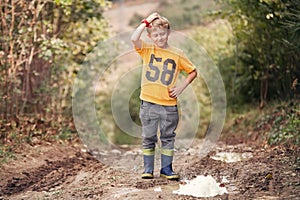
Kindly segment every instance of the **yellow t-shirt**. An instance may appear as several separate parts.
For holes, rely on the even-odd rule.
[[[153,44],[142,42],[142,46],[141,49],[135,48],[142,58],[143,62],[143,66],[141,82],[141,90],[140,99],[146,101],[161,105],[172,106],[177,105],[177,99],[169,97],[169,89],[175,87],[178,76],[181,70],[185,71],[186,73],[190,73],[196,69],[190,60],[184,55],[183,51],[174,47],[170,47],[166,49],[159,48]]]

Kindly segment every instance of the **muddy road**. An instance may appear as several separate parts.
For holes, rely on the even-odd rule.
[[[159,177],[157,168],[154,180],[144,180],[140,178],[141,171],[133,172],[115,169],[102,163],[89,153],[79,144],[51,144],[37,145],[33,147],[29,146],[17,155],[17,159],[1,165],[0,180],[0,199],[101,199],[132,199],[136,200],[145,199],[199,199],[199,197],[213,199],[299,199],[300,179],[300,148],[268,147],[264,148],[257,146],[240,144],[236,145],[228,145],[220,142],[201,160],[197,154],[199,147],[195,146],[187,150],[177,152],[178,156],[174,164],[174,168],[181,176],[180,181],[169,181]],[[209,186],[211,182],[203,185],[199,182],[192,188],[182,191],[183,187],[189,185],[192,180],[199,176],[213,178],[215,186]],[[224,192],[214,194],[216,188]],[[201,193],[202,187],[206,187],[206,193]],[[208,194],[209,189],[212,193]]]

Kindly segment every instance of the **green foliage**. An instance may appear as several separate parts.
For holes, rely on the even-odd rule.
[[[11,159],[15,159],[16,158],[10,147],[4,146],[3,147],[1,143],[0,145],[0,167],[1,165],[1,164],[6,162]]]
[[[235,47],[233,43],[233,36],[231,28],[229,22],[225,20],[216,19],[216,20],[205,26],[200,26],[196,28],[193,34],[193,38],[199,45],[205,49],[210,57],[211,57],[218,67],[222,76],[225,86],[228,98],[229,105],[231,105],[231,100],[230,98],[232,89],[234,88],[233,81],[234,69],[235,61],[234,57]]]
[[[262,114],[258,120],[256,120],[256,124],[253,126],[255,131],[259,132],[264,136],[267,141],[269,145],[300,145],[300,123],[299,119],[300,115],[300,110],[299,101],[289,101],[291,102],[272,103],[266,112],[266,113]]]
[[[235,89],[232,94],[238,98],[243,98],[248,102],[260,100],[262,107],[267,100],[276,98],[285,99],[289,97],[291,83],[293,78],[299,73],[299,63],[295,60],[299,60],[299,47],[295,39],[298,32],[299,22],[298,11],[299,13],[300,2],[290,0],[286,1],[248,0],[226,0],[221,2],[225,3],[225,7],[221,13],[222,17],[229,20],[231,24],[235,38],[236,52],[237,59],[235,63],[234,70],[236,74],[234,81]]]
[[[118,128],[116,128],[113,139],[114,144],[121,145],[138,145],[142,144],[142,142],[141,138],[134,137],[129,135]]]
[[[62,129],[59,134],[58,137],[60,140],[71,140],[77,135],[77,131],[76,133],[75,131],[70,129],[71,128],[62,128]]]
[[[103,18],[102,14],[104,9],[109,6],[109,2],[102,0],[90,0],[86,1],[78,0],[74,1],[64,0],[57,0],[53,1],[17,1],[1,1],[1,39],[0,54],[1,52],[0,73],[4,80],[0,85],[2,92],[1,97],[5,103],[0,108],[3,114],[7,117],[14,115],[18,115],[36,113],[49,113],[59,112],[66,107],[67,102],[66,98],[70,93],[71,79],[74,71],[79,70],[75,63],[81,63],[88,52],[96,45],[98,41],[105,39],[109,35],[106,31],[107,25]]]
[[[227,138],[228,141],[233,141],[238,140],[252,143],[253,142],[259,145],[280,145],[289,146],[300,145],[300,107],[299,100],[287,101],[278,101],[276,100],[271,102],[262,110],[254,105],[244,104],[243,107],[240,106],[238,111],[235,110],[228,113],[227,121],[224,128],[224,138]]]
[[[25,1],[8,1],[0,0],[0,20],[0,96],[1,102],[0,111],[1,129],[1,141],[4,145],[13,147],[24,142],[32,144],[38,139],[70,139],[75,130],[69,122],[72,116],[71,109],[71,93],[73,80],[81,69],[81,64],[87,55],[98,43],[108,37],[107,24],[102,15],[104,10],[111,4],[104,0],[57,0]],[[7,152],[3,147],[3,151]]]
[[[267,115],[265,120],[271,123],[271,130],[269,131],[268,142],[271,145],[286,144],[290,143],[293,144],[300,145],[300,108],[299,104],[296,104],[292,102],[289,104],[290,105],[277,107],[277,108],[271,115]]]
[[[141,125],[140,118],[139,119],[140,98],[139,99],[141,88],[139,87],[132,95],[129,102],[129,109],[130,115],[133,121],[134,122],[139,125]],[[139,81],[140,83],[140,80]]]
[[[121,72],[119,76],[123,75],[129,71],[130,75],[128,74],[125,76],[129,78],[118,77],[117,84],[114,80],[112,85],[110,83],[106,98],[110,98],[111,104],[103,110],[98,110],[99,115],[101,114],[102,121],[110,117],[107,116],[114,117],[114,120],[110,122],[112,126],[110,129],[107,124],[103,123],[103,127],[107,127],[107,132],[113,132],[113,136],[111,136],[111,142],[114,142],[116,144],[141,144],[141,140],[140,138],[141,132],[133,127],[136,125],[141,126],[139,115],[140,105],[140,100],[139,96],[140,94],[141,68],[138,68],[138,70],[132,70],[128,69],[137,65],[136,60],[131,63],[132,66],[128,66],[120,61],[122,60],[117,60],[114,67],[118,68],[123,67],[125,71]],[[118,115],[123,117],[118,118],[118,125],[116,122],[116,116],[113,116],[113,114]],[[96,100],[99,104],[101,104],[106,100],[104,99],[99,102],[97,95]],[[112,113],[112,106],[115,111],[116,113]],[[129,108],[129,116],[125,115],[128,111]],[[133,92],[132,89],[136,89]],[[121,130],[125,128],[127,130]],[[135,136],[131,136],[132,133]],[[108,78],[112,75],[109,75],[108,77]]]
[[[231,30],[230,24],[225,20],[216,20],[205,26],[200,26],[196,28],[193,35],[193,39],[203,47],[211,57],[214,61],[216,63],[222,64],[222,60],[232,56],[234,53],[234,47],[232,43],[233,37]]]

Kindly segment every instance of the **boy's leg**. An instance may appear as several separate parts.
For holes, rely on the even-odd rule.
[[[160,125],[161,137],[160,137],[162,145],[161,156],[161,170],[160,172],[161,176],[171,180],[176,180],[180,178],[178,174],[174,173],[172,166],[174,152],[174,148],[175,138],[176,134],[175,131],[177,127],[179,119],[177,106],[165,106],[161,116],[161,123]]]
[[[154,164],[155,149],[155,145],[157,141],[158,117],[154,109],[155,109],[155,105],[147,102],[142,101],[140,109],[140,117],[142,125],[143,153],[144,167],[144,171],[142,174],[142,178],[147,178],[145,179],[153,178]]]
[[[161,152],[161,167],[162,165],[160,172],[160,176],[166,178],[170,180],[177,180],[181,177],[173,171],[172,164],[173,160],[174,150],[164,149],[162,149]]]
[[[155,149],[143,149],[143,153],[144,167],[144,171],[141,176],[144,179],[151,179],[155,176],[153,176],[154,167],[154,163]]]
[[[142,126],[142,144],[144,149],[151,149],[155,148],[155,145],[157,141],[157,134],[159,119],[158,110],[160,109],[155,108],[158,106],[154,104],[148,102],[142,101],[140,108],[140,118]]]

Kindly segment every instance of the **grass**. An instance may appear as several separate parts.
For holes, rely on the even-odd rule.
[[[15,159],[16,158],[13,152],[12,151],[11,147],[5,146],[2,144],[0,146],[0,166],[3,163],[5,163],[12,159]]]
[[[278,101],[274,102],[269,102],[267,106],[262,110],[259,109],[257,105],[248,105],[243,108],[234,111],[232,110],[228,112],[227,121],[224,128],[224,133],[223,137],[228,138],[232,136],[238,136],[243,138],[249,141],[251,137],[255,138],[257,143],[263,144],[274,145],[283,145],[287,146],[300,145],[300,100],[293,100],[289,101],[282,102]]]
[[[299,102],[295,103],[296,102],[290,102],[285,104],[279,105],[273,110],[271,114],[266,116],[264,120],[265,123],[269,123],[272,125],[268,135],[268,143],[271,145],[284,144],[288,144],[292,143],[293,144],[300,145],[300,107]]]
[[[18,151],[18,152],[22,150],[22,147],[27,144],[34,146],[38,144],[43,144],[44,142],[67,141],[71,141],[77,138],[77,132],[75,129],[74,125],[67,120],[64,122],[59,123],[57,122],[52,122],[52,119],[46,120],[42,120],[38,117],[26,116],[19,116],[15,121],[11,120],[8,122],[2,121],[2,124],[0,124],[0,132],[1,136],[0,147],[0,164],[8,161],[15,158],[15,152]]]

